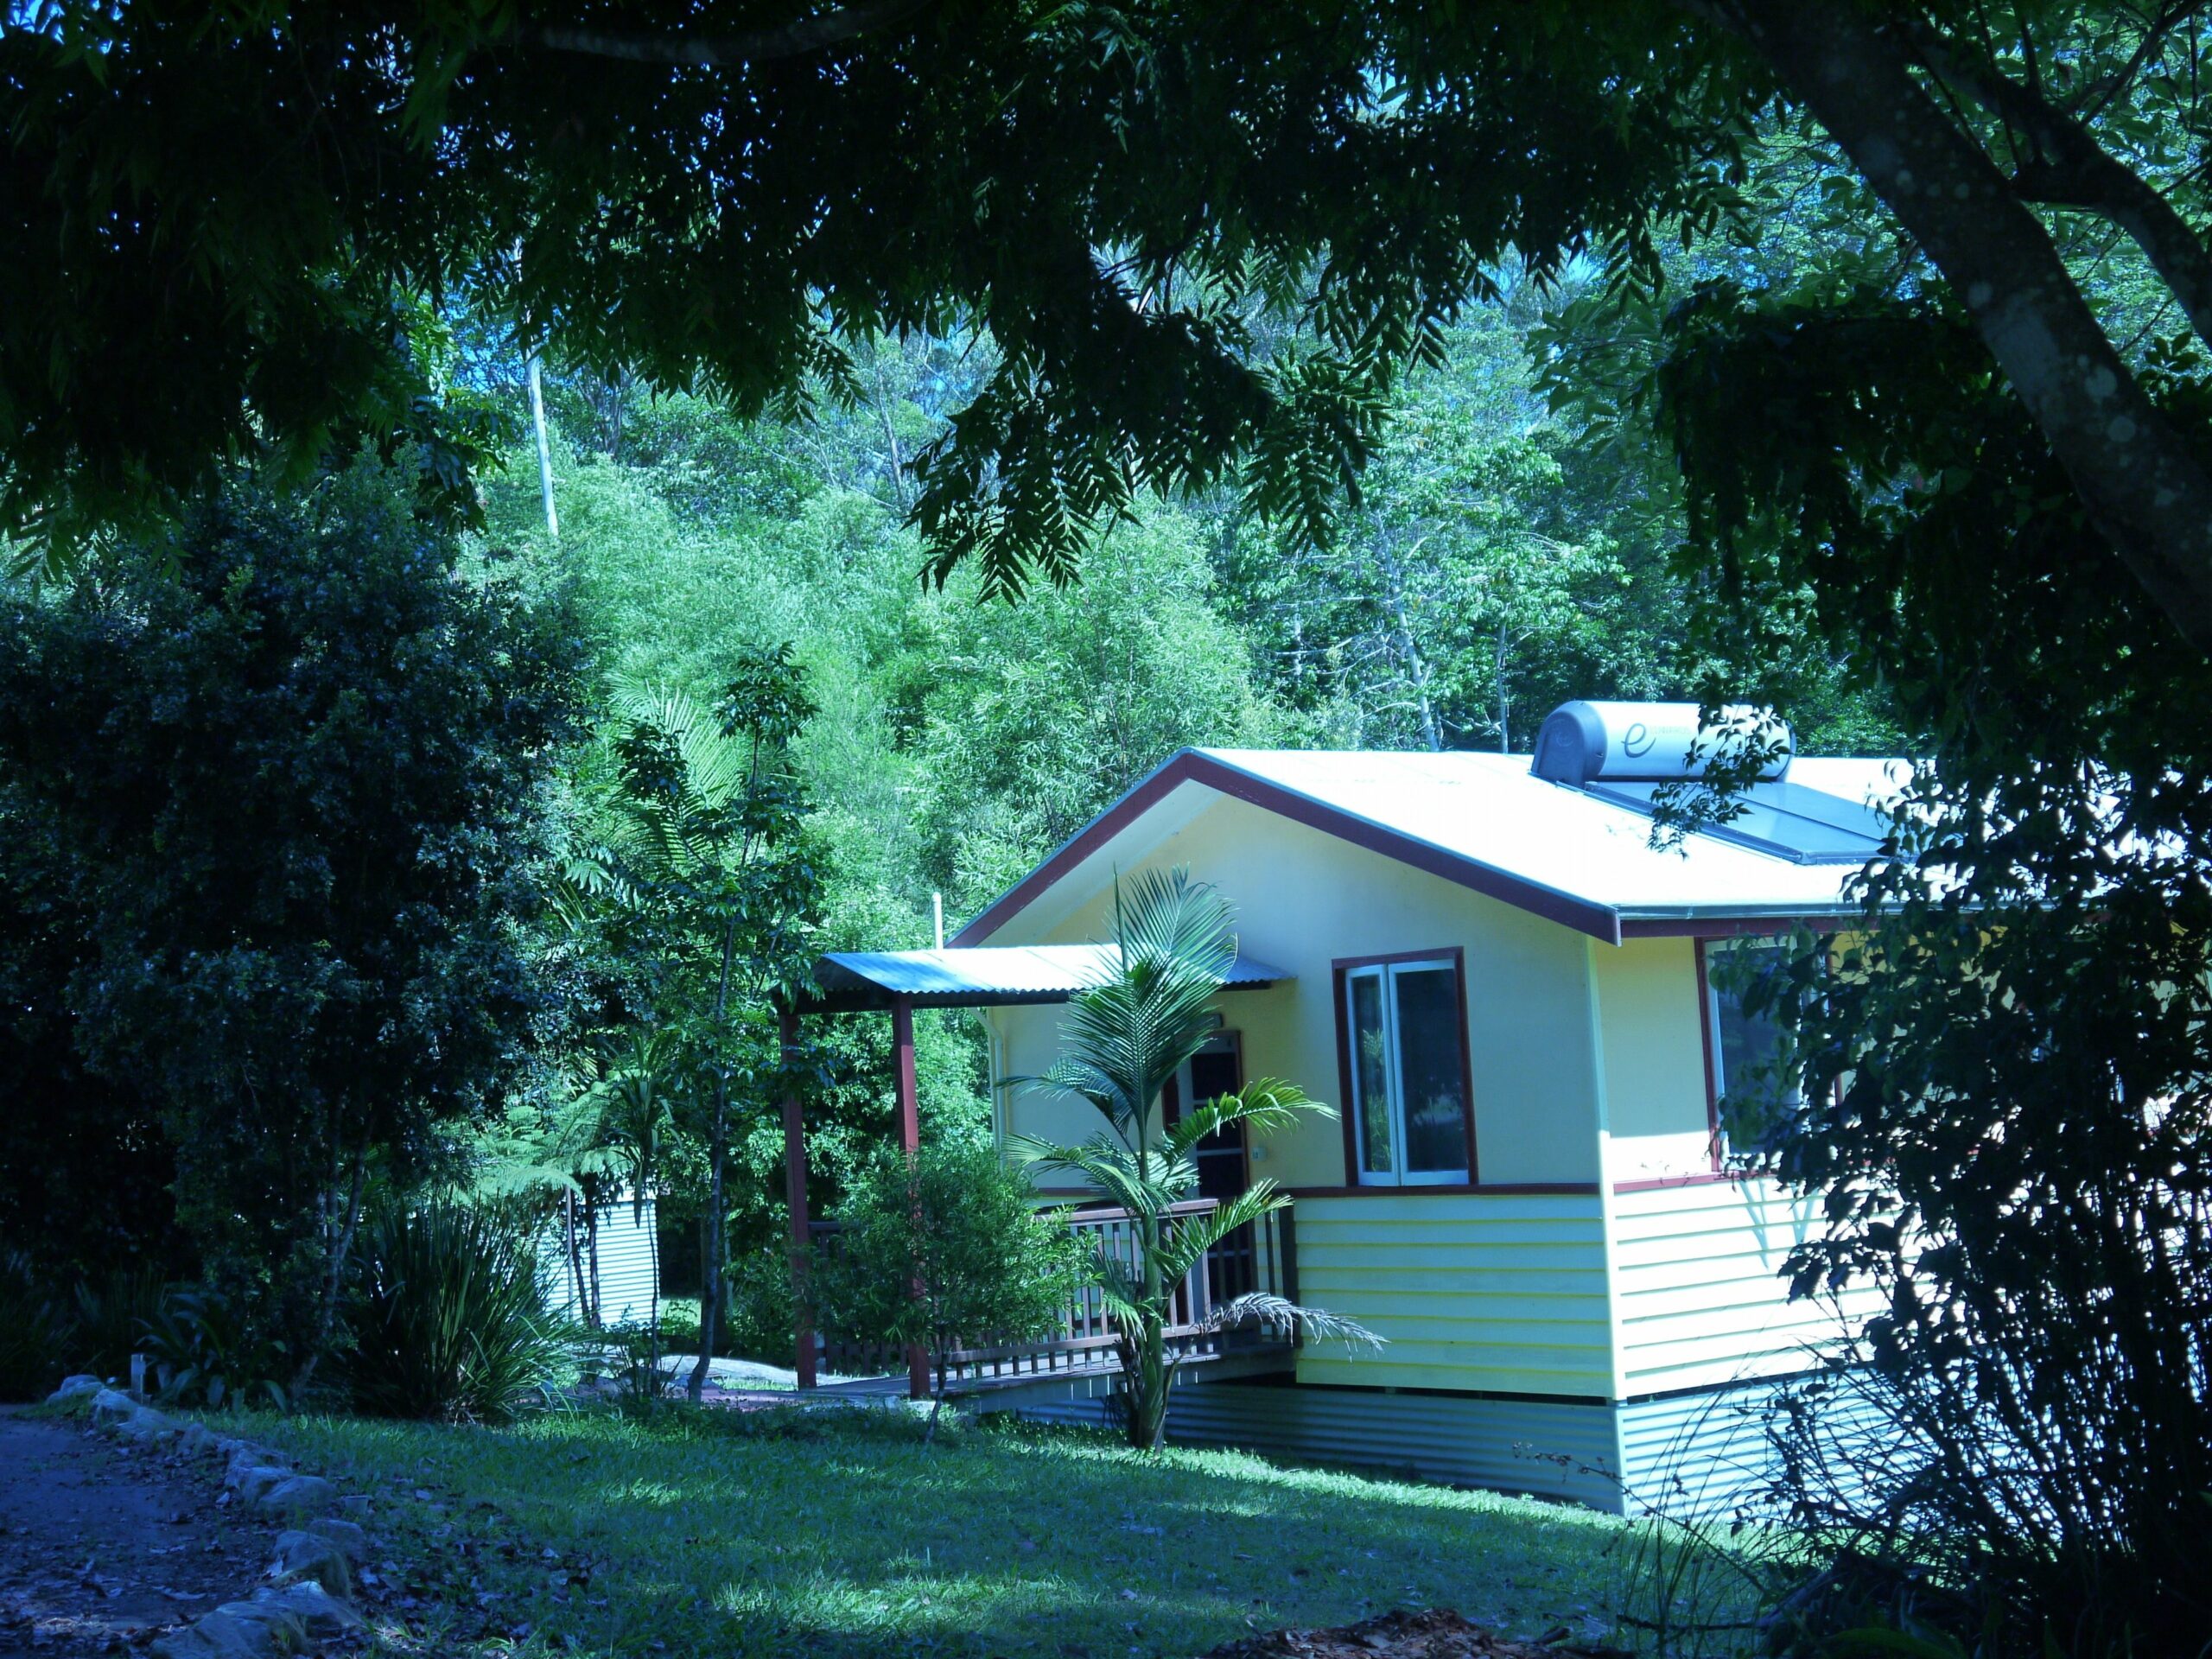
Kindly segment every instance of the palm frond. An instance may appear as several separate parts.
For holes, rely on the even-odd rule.
[[[1096,1252],[1095,1288],[1098,1291],[1101,1310],[1119,1327],[1126,1331],[1140,1324],[1146,1316],[1147,1304],[1141,1281],[1128,1272],[1124,1265],[1102,1250]]]
[[[684,764],[690,787],[707,809],[718,810],[728,806],[743,792],[752,764],[750,747],[744,739],[727,734],[712,709],[683,690],[649,689],[632,683],[620,683],[612,702],[614,714],[630,725],[664,733],[672,742]]]
[[[1333,1118],[1333,1109],[1311,1098],[1294,1084],[1281,1079],[1260,1078],[1249,1083],[1239,1093],[1199,1103],[1185,1113],[1163,1137],[1163,1145],[1173,1156],[1192,1152],[1199,1141],[1233,1123],[1243,1123],[1264,1135],[1294,1127],[1301,1112]]]
[[[1031,1086],[1077,1096],[1091,1104],[1132,1150],[1151,1139],[1154,1106],[1169,1078],[1209,1041],[1217,1026],[1211,1007],[1236,957],[1228,904],[1214,887],[1192,882],[1185,870],[1146,872],[1115,886],[1115,967],[1103,982],[1072,998],[1062,1024],[1063,1057],[1042,1078],[1025,1080]]]
[[[574,903],[579,915],[582,914],[591,900],[608,901],[621,906],[635,906],[642,898],[642,887],[636,879],[616,861],[603,855],[573,856],[564,860],[550,895],[557,906],[565,897]]]
[[[1126,1152],[1101,1135],[1078,1146],[1064,1146],[1023,1135],[1008,1136],[1007,1147],[1029,1166],[1046,1172],[1065,1172],[1082,1176],[1103,1196],[1134,1214],[1158,1217],[1173,1199],[1164,1199],[1156,1182],[1143,1179]]]
[[[1386,1345],[1388,1340],[1352,1320],[1324,1310],[1299,1306],[1277,1294],[1252,1291],[1214,1309],[1198,1325],[1201,1330],[1219,1331],[1249,1325],[1260,1325],[1287,1329],[1301,1339],[1338,1340],[1376,1351]]]
[[[1226,982],[1236,955],[1230,904],[1215,886],[1192,881],[1185,868],[1142,872],[1116,888],[1116,923],[1124,974],[1142,964],[1157,964],[1173,972],[1211,981],[1215,988]]]
[[[1288,1204],[1271,1179],[1264,1179],[1208,1212],[1180,1217],[1163,1237],[1160,1255],[1163,1279],[1175,1280],[1192,1270],[1208,1250],[1234,1231]]]

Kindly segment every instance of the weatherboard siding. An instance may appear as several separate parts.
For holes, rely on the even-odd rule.
[[[1313,1342],[1301,1351],[1296,1376],[1304,1383],[1609,1398],[1612,1368],[1600,1208],[1595,1193],[1394,1195],[1306,1198],[1296,1201],[1297,1255],[1300,1300],[1362,1324],[1387,1340],[1380,1351]]]
[[[1615,1282],[1623,1393],[1627,1398],[1711,1387],[1808,1370],[1840,1332],[1838,1314],[1825,1303],[1790,1301],[1783,1272],[1787,1255],[1815,1224],[1811,1201],[1791,1198],[1769,1181],[1710,1181],[1618,1192],[1615,1197]]]
[[[1605,1124],[1609,1137],[1605,1162],[1609,1179],[1617,1183],[1711,1172],[1710,1109],[1705,1058],[1705,1015],[1696,964],[1696,941],[1688,938],[1632,938],[1617,947],[1592,942],[1589,948],[1593,1017],[1602,1066]]]

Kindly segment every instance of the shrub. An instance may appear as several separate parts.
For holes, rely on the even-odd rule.
[[[11,1252],[0,1257],[0,1401],[35,1400],[52,1389],[61,1376],[65,1324],[27,1258]]]
[[[733,1264],[728,1276],[728,1302],[725,1316],[728,1336],[722,1348],[727,1354],[779,1365],[791,1365],[795,1355],[796,1302],[787,1249],[779,1248],[751,1255]]]
[[[741,1255],[731,1262],[724,1279],[726,1296],[716,1340],[716,1357],[741,1357],[778,1365],[791,1365],[794,1353],[796,1306],[786,1250],[781,1247]],[[661,1302],[661,1332],[664,1348],[673,1353],[697,1353],[702,1335],[698,1299],[664,1296]]]
[[[147,1332],[163,1319],[172,1294],[157,1267],[113,1269],[99,1280],[85,1279],[76,1287],[67,1357],[70,1369],[111,1378],[126,1375],[132,1354],[146,1351]]]
[[[668,1397],[677,1373],[675,1366],[665,1358],[664,1335],[645,1322],[624,1322],[594,1333],[586,1344],[591,1365],[615,1384],[617,1402],[625,1412],[635,1415],[650,1415]]]
[[[355,1408],[369,1414],[480,1422],[505,1422],[557,1381],[568,1361],[563,1331],[547,1306],[531,1230],[519,1217],[440,1200],[415,1209],[387,1211],[364,1229],[346,1376]]]
[[[277,1377],[285,1369],[286,1345],[252,1331],[230,1300],[211,1288],[186,1287],[171,1288],[160,1296],[153,1317],[143,1322],[139,1349],[149,1356],[153,1390],[165,1402],[217,1409],[260,1404],[287,1408],[287,1391]]]
[[[1005,1166],[989,1146],[925,1147],[912,1167],[894,1152],[865,1166],[836,1217],[842,1224],[836,1249],[818,1255],[809,1286],[817,1322],[824,1332],[855,1343],[898,1344],[920,1341],[933,1347],[1036,1340],[1057,1331],[1075,1287],[1082,1256],[1065,1222],[1054,1212],[1038,1211],[1032,1184]]]

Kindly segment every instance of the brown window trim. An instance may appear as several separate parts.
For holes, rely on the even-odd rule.
[[[1475,1130],[1468,1010],[1468,986],[1463,946],[1452,946],[1332,959],[1332,983],[1339,1078],[1339,1099],[1346,1185],[1365,1194],[1393,1192],[1431,1193],[1471,1190],[1481,1186]],[[1346,1007],[1347,976],[1351,969],[1405,963],[1449,959],[1457,982],[1463,1114],[1468,1172],[1465,1182],[1448,1184],[1362,1183],[1358,1166]]]
[[[1714,1046],[1716,1015],[1708,980],[1707,953],[1710,944],[1741,935],[1699,935],[1690,939],[1695,969],[1698,1028],[1700,1034],[1708,1130],[1708,1157],[1712,1171],[1716,1175],[1723,1173],[1722,1131],[1719,1119],[1716,1055]]]
[[[1425,1197],[1460,1197],[1598,1196],[1602,1190],[1597,1182],[1536,1182],[1531,1183],[1443,1184],[1397,1186],[1375,1185],[1292,1186],[1280,1190],[1294,1200],[1386,1196]],[[1700,1176],[1692,1179],[1702,1181],[1713,1178]]]

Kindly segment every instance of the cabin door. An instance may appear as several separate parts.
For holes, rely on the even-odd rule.
[[[1179,1071],[1165,1096],[1166,1116],[1171,1123],[1179,1119],[1185,1103],[1203,1103],[1240,1091],[1243,1084],[1240,1046],[1236,1032],[1224,1032],[1212,1038]],[[1204,1138],[1193,1151],[1198,1174],[1198,1196],[1224,1203],[1242,1194],[1249,1185],[1247,1142],[1243,1124],[1236,1124]],[[1207,1287],[1216,1306],[1257,1287],[1253,1229],[1249,1225],[1224,1239],[1209,1255]]]

